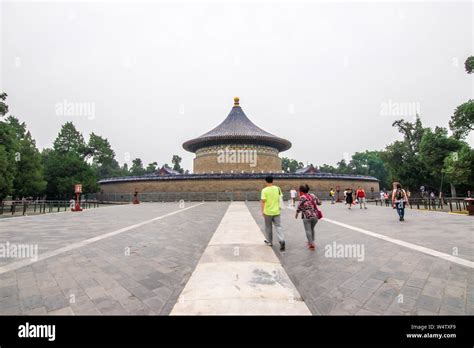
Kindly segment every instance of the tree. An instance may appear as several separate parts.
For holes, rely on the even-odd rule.
[[[453,135],[457,138],[461,139],[466,137],[474,128],[474,100],[470,100],[465,103],[457,107],[454,113],[449,122],[450,129],[453,131]]]
[[[115,158],[115,153],[111,147],[110,143],[107,139],[93,133],[91,133],[85,152],[86,154],[86,159],[92,160],[92,167],[95,171],[98,179],[103,179],[103,178],[119,176],[123,175],[122,171],[119,164]]]
[[[474,70],[474,56],[471,56],[467,58],[465,62],[465,69],[468,74],[471,74]]]
[[[132,162],[132,167],[131,165],[130,171],[131,175],[136,176],[142,175],[145,174],[145,169],[144,171],[142,160],[139,158],[135,158]]]
[[[474,100],[470,100],[456,108],[449,122],[449,126],[453,133],[455,137],[461,139],[467,136],[474,128]],[[465,62],[465,68],[468,74],[471,74],[474,70],[474,56],[469,56]]]
[[[172,169],[177,171],[181,173],[185,172],[184,171],[180,164],[182,160],[182,158],[181,157],[177,155],[173,155],[172,160],[173,167]]]
[[[12,128],[8,122],[0,121],[0,202],[7,196],[13,194],[13,180],[16,175],[17,169],[15,159],[15,157],[19,150],[18,142],[16,140],[14,132]]]
[[[454,152],[448,156],[444,159],[443,172],[446,176],[447,181],[448,181],[454,185],[462,188],[471,189],[474,187],[474,171],[471,169],[474,168],[474,149],[471,149],[468,144],[462,143],[461,147],[458,151]]]
[[[14,179],[13,186],[15,195],[19,197],[30,197],[38,196],[43,193],[46,188],[47,183],[44,179],[43,170],[43,166],[41,160],[41,156],[36,146],[35,140],[31,136],[30,132],[27,132],[20,141],[20,146],[19,155],[16,159],[17,167],[17,174]]]
[[[442,171],[445,158],[455,151],[459,150],[462,146],[461,142],[452,137],[448,137],[448,133],[447,129],[437,126],[433,132],[429,127],[425,131],[419,146],[420,158],[426,168],[428,169],[429,175],[426,179],[427,182],[436,187],[440,186],[442,182]]]
[[[26,124],[21,122],[16,118],[10,115],[4,121],[0,121],[0,202],[8,195],[27,196],[39,195],[45,189],[46,183],[43,178],[43,170],[40,155],[36,147],[36,143],[26,128]],[[6,93],[0,93],[0,116],[4,117],[8,112],[8,106],[5,102],[7,96]]]
[[[352,169],[355,174],[372,176],[379,179],[381,187],[390,187],[389,178],[390,174],[382,158],[382,151],[366,151],[364,152],[357,152],[353,155],[349,165]]]
[[[422,185],[426,184],[426,179],[429,175],[429,171],[419,156],[419,149],[421,140],[425,130],[419,117],[417,116],[416,121],[412,123],[402,119],[394,122],[392,126],[397,127],[399,131],[403,136],[403,140],[394,142],[386,147],[385,151],[380,154],[390,174],[389,178],[389,182],[400,181],[403,185],[412,189],[417,189]]]
[[[88,143],[85,149],[86,154],[86,158],[92,158],[93,163],[102,165],[109,164],[114,160],[115,156],[115,152],[113,151],[109,142],[107,139],[95,134],[96,133],[91,133]]]
[[[8,195],[11,193],[13,185],[13,176],[9,173],[8,166],[8,155],[6,149],[4,145],[0,145],[0,202]]]
[[[7,98],[7,94],[5,93],[0,93],[0,117],[2,117],[8,113],[8,106],[5,102],[6,98]]]
[[[53,144],[53,149],[45,149],[42,154],[47,184],[46,192],[50,196],[64,199],[72,196],[74,185],[78,183],[82,184],[84,193],[93,192],[97,192],[98,188],[96,174],[94,170],[86,161],[87,153],[87,149],[82,135],[71,122],[67,122],[62,127],[58,135]]]
[[[321,165],[323,166],[319,166],[318,170],[321,172],[326,173],[336,173],[338,169],[333,166],[326,164]]]
[[[121,168],[122,175],[127,176],[131,175],[130,174],[129,167],[128,169],[128,164],[126,163],[125,162]]]
[[[304,164],[294,159],[286,158],[288,157],[283,157],[281,161],[282,165],[281,166],[283,171],[287,172],[288,173],[292,173],[296,172],[296,170],[303,168],[304,168]]]
[[[60,154],[66,154],[71,152],[83,158],[87,156],[87,149],[82,134],[77,130],[72,122],[66,122],[62,127],[58,135],[53,144],[53,147],[56,152]]]
[[[158,164],[156,163],[158,162],[151,162],[153,163],[149,163],[145,171],[146,171],[146,173],[150,174],[154,173],[157,169]]]
[[[337,167],[336,172],[342,174],[355,174],[351,167],[348,165],[345,159],[341,159],[338,163],[337,161]]]

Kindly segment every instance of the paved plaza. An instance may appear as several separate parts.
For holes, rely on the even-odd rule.
[[[287,251],[279,252],[277,241],[272,249],[263,243],[263,223],[258,202],[187,202],[185,203],[147,203],[106,207],[75,213],[69,212],[4,219],[0,220],[0,243],[3,247],[25,245],[38,247],[37,259],[14,257],[0,257],[0,314],[113,314],[159,315],[230,314],[367,315],[399,314],[403,315],[474,314],[474,234],[472,217],[439,212],[407,210],[405,222],[399,222],[395,211],[386,207],[369,206],[365,211],[357,207],[349,211],[343,204],[323,204],[324,219],[316,225],[316,251],[308,250],[301,220],[294,218],[295,210],[286,208],[282,212],[282,222],[287,242]]]

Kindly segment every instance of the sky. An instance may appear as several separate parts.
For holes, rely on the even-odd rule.
[[[424,125],[448,127],[448,122],[456,107],[474,96],[474,76],[465,73],[464,60],[473,53],[474,29],[472,2],[439,1],[435,2],[279,1],[161,1],[155,2],[123,1],[119,3],[90,1],[74,2],[6,1],[0,2],[0,91],[6,91],[11,114],[25,122],[40,148],[50,147],[63,123],[71,120],[86,138],[93,132],[109,139],[120,163],[129,162],[138,157],[145,162],[170,163],[173,154],[183,157],[183,168],[192,169],[193,154],[182,149],[182,143],[208,131],[223,121],[230,111],[235,96],[239,96],[242,108],[253,122],[267,131],[292,141],[293,147],[280,155],[317,165],[334,164],[356,152],[381,149],[401,136],[391,123],[402,118],[412,121],[418,112]],[[474,139],[472,135],[467,140],[473,146]]]

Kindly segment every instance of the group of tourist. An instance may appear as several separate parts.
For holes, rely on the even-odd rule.
[[[286,244],[281,224],[280,212],[284,205],[282,189],[274,184],[272,175],[265,178],[266,186],[261,192],[261,212],[264,218],[265,224],[265,238],[264,242],[269,246],[273,246],[273,226],[275,226],[277,236],[280,246],[281,251],[286,250]],[[290,196],[292,206],[296,206],[296,200],[298,200],[296,211],[295,218],[298,219],[300,212],[307,239],[308,248],[313,251],[316,247],[315,240],[315,227],[319,219],[323,218],[321,210],[317,207],[322,204],[320,199],[310,191],[308,184],[302,184],[299,188],[299,193],[295,189],[291,189]],[[408,195],[399,182],[394,182],[391,199],[393,208],[397,210],[400,221],[404,221],[405,208],[408,203]],[[360,185],[354,194],[360,206],[360,209],[367,209],[366,196],[365,191]],[[349,188],[344,191],[345,203],[350,209],[354,202],[352,189]],[[330,192],[331,204],[334,204],[335,191],[331,188]]]
[[[360,209],[367,209],[366,196],[365,190],[360,186],[359,186],[355,193],[355,198],[354,200],[353,193],[354,195],[352,188],[347,188],[344,192],[344,194],[345,204],[348,205],[348,209],[351,209],[352,205],[357,204],[357,202],[360,206]]]

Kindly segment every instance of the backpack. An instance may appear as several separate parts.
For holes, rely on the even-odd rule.
[[[397,200],[399,200],[403,199],[405,195],[402,189],[397,189],[396,192],[395,196]]]

